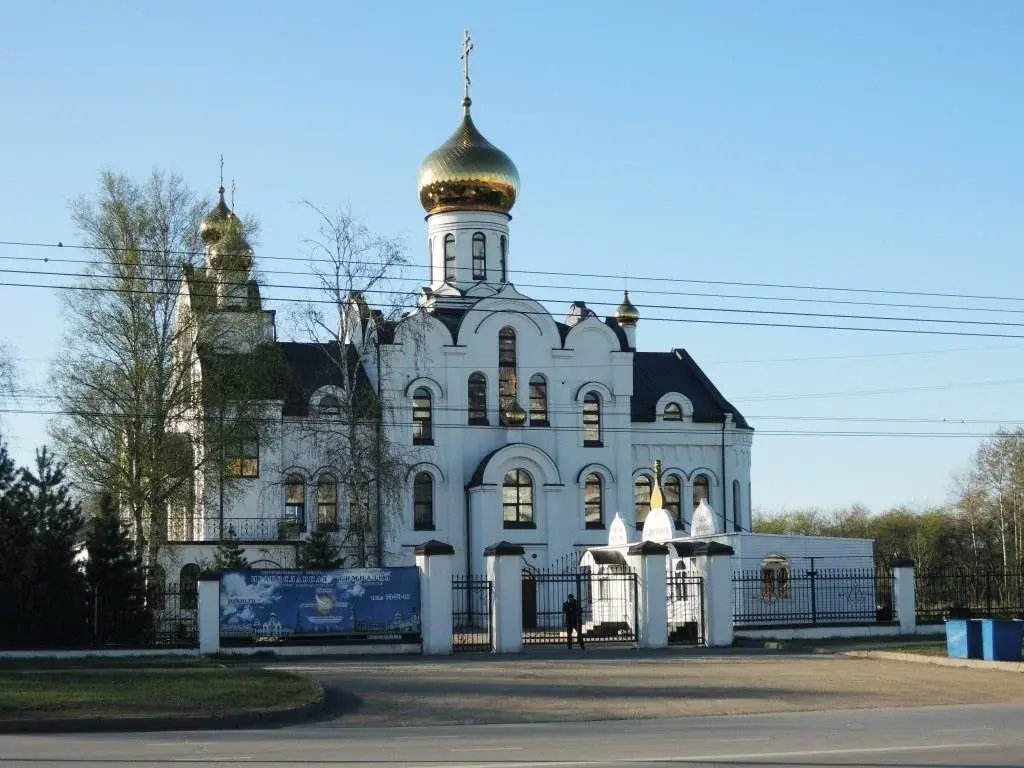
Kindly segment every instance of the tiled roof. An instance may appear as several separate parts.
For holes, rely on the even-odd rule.
[[[725,413],[732,413],[737,427],[750,429],[743,415],[723,396],[688,353],[681,348],[670,352],[637,352],[634,356],[633,379],[634,389],[631,406],[631,421],[636,422],[654,422],[656,418],[655,409],[657,402],[664,394],[675,391],[684,395],[691,401],[694,410],[693,422],[721,422]]]

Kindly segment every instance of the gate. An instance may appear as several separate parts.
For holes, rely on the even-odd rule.
[[[453,618],[453,652],[480,651],[490,651],[493,646],[492,615],[492,583],[486,576],[462,575],[455,575],[452,580]]]
[[[637,636],[637,576],[630,571],[602,567],[594,574],[589,568],[567,567],[546,570],[529,568],[523,571],[523,645],[566,644],[567,636],[564,624],[563,605],[571,593],[580,601],[583,619],[583,635],[586,643],[624,642],[635,643]]]
[[[687,575],[685,571],[676,571],[668,573],[667,584],[667,627],[669,644],[686,645],[705,645],[704,581],[701,576]]]

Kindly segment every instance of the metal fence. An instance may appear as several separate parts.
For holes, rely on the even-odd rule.
[[[273,517],[259,518],[228,518],[222,521],[216,518],[197,519],[193,517],[172,517],[167,520],[167,541],[171,543],[214,542],[226,539],[233,539],[244,542],[298,541],[307,528],[303,522],[296,518]],[[337,530],[335,525],[329,530]]]
[[[453,617],[453,648],[454,652],[477,651],[490,651],[493,645],[492,612],[493,589],[492,583],[486,576],[464,575],[454,575],[452,581]]]
[[[946,618],[1024,618],[1024,571],[948,568],[915,572],[916,611],[918,623],[940,622]]]
[[[784,569],[759,569],[733,572],[734,624],[736,628],[789,627],[827,625],[862,625],[894,622],[897,618],[894,607],[892,570],[871,568],[821,569],[795,572]]]
[[[667,627],[669,644],[688,645],[705,645],[704,582],[701,576],[688,575],[684,572],[669,572],[667,580]]]
[[[567,636],[564,608],[569,595],[574,595],[581,605],[583,639],[588,643],[626,642],[635,643],[637,638],[637,581],[634,572],[603,568],[596,572],[586,568],[563,570],[543,570],[529,568],[523,571],[522,584],[523,616],[523,644],[529,645],[566,644]]]

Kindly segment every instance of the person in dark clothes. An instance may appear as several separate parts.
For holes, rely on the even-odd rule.
[[[563,604],[564,625],[566,626],[568,647],[571,651],[574,630],[575,630],[580,649],[585,648],[582,632],[582,607],[573,594],[569,594],[567,599]]]

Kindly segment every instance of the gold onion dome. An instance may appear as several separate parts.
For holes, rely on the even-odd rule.
[[[216,240],[211,253],[211,263],[214,268],[229,271],[246,271],[251,268],[253,261],[253,255],[251,247],[246,239],[242,222],[234,213],[229,211],[227,218],[217,224],[219,236]]]
[[[200,226],[200,234],[204,243],[209,245],[219,240],[224,231],[224,225],[232,218],[233,214],[224,199],[225,188],[221,185],[218,190],[219,199],[214,207],[202,220]]]
[[[527,415],[524,409],[514,400],[508,407],[504,409],[503,415],[505,424],[511,427],[520,427],[524,425]]]
[[[518,171],[509,156],[493,145],[478,131],[470,115],[471,101],[468,96],[463,100],[464,116],[457,130],[446,142],[429,154],[420,166],[418,184],[420,201],[428,214],[460,210],[492,211],[507,214],[514,205],[519,189]]]
[[[627,326],[636,325],[640,316],[637,307],[633,304],[629,298],[628,289],[624,293],[624,297],[622,302],[617,309],[615,316],[620,325]]]

